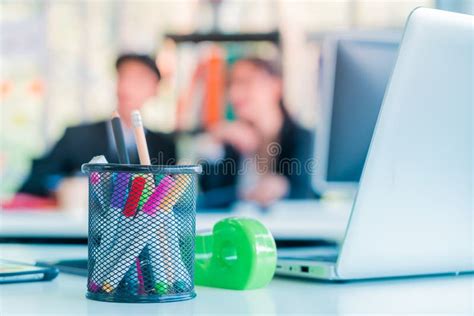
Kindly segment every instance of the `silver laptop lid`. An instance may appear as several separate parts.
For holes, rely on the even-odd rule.
[[[361,179],[360,186],[349,225],[338,261],[337,274],[344,279],[452,272],[474,270],[473,161],[473,101],[474,17],[430,9],[419,8],[412,13],[407,23],[395,68],[386,92]]]

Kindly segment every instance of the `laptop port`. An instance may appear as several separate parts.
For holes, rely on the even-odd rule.
[[[309,267],[307,266],[301,266],[300,268],[301,272],[305,273],[309,273]]]

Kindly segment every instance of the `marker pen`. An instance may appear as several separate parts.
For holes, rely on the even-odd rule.
[[[111,119],[113,133],[117,150],[118,157],[119,159],[119,163],[124,164],[130,164],[130,162],[127,149],[126,148],[125,140],[121,123],[120,117],[117,111],[115,111],[112,116],[112,121]]]
[[[142,211],[149,215],[154,215],[158,211],[158,207],[162,201],[172,188],[174,181],[171,176],[165,176],[161,181],[156,187],[153,192],[150,196],[147,201],[143,206]]]
[[[166,284],[166,288],[169,290],[173,288],[176,282],[180,281],[189,282],[191,279],[188,270],[184,265],[180,251],[178,232],[178,224],[173,212],[158,212],[155,216],[159,217],[161,223],[166,223],[166,233],[155,233],[149,242],[150,246],[150,256],[152,260],[154,269],[154,274],[157,281],[154,288],[164,289],[163,284]]]
[[[127,228],[126,233],[122,233],[118,238],[112,250],[113,253],[118,254],[117,259],[114,263],[112,269],[108,272],[102,287],[103,290],[109,293],[115,290],[131,266],[135,266],[136,260],[148,242],[153,232],[154,227],[148,223],[147,215],[143,212],[139,212],[136,217],[128,217],[122,216],[121,225]]]
[[[119,222],[124,204],[130,177],[130,173],[117,173],[115,179],[113,192],[108,213],[105,218],[99,245],[92,251],[92,255],[95,260],[95,262],[89,284],[91,284],[91,290],[100,288],[105,275],[116,259],[117,253],[113,252],[113,247],[117,237],[121,234]]]
[[[135,177],[132,181],[132,183],[124,209],[123,213],[126,217],[130,217],[135,215],[137,213],[139,201],[142,195],[142,193],[144,189],[146,181],[145,178],[141,177]]]
[[[139,285],[137,269],[135,265],[132,265],[127,271],[124,277],[119,283],[117,287],[116,292],[124,295],[130,295],[130,293],[138,293],[138,283]]]
[[[159,205],[158,209],[162,211],[172,211],[174,206],[179,200],[183,194],[186,190],[190,183],[189,175],[180,174],[174,177],[174,183],[171,189],[167,195],[163,197],[162,201]]]

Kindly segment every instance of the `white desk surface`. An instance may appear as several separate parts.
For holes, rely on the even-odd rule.
[[[197,297],[191,301],[157,304],[137,304],[109,303],[92,301],[85,298],[86,278],[64,274],[60,274],[54,281],[46,282],[0,285],[0,315],[18,314],[35,315],[44,314],[53,315],[84,315],[89,314],[112,315],[214,315],[244,314],[257,315],[338,314],[367,314],[372,313],[383,314],[409,313],[415,315],[435,313],[449,315],[459,314],[466,315],[474,315],[474,276],[470,275],[416,278],[371,281],[335,284],[275,277],[265,289],[246,291],[237,291],[200,287],[196,287]],[[86,256],[87,250],[85,246],[42,246],[5,244],[1,246],[0,257],[21,260],[78,258]]]
[[[276,204],[268,210],[263,212],[250,203],[238,203],[231,211],[219,213],[214,212],[208,213],[198,213],[196,221],[197,231],[210,230],[216,222],[223,218],[231,216],[241,216],[254,218],[259,220],[269,228],[275,237],[287,239],[302,238],[310,238],[314,239],[323,238],[340,240],[344,233],[351,209],[351,201],[321,202],[313,200],[299,200],[294,201],[283,201]],[[87,237],[87,210],[77,210],[68,212],[55,210],[45,211],[4,211],[0,210],[0,237],[22,236],[27,237],[45,236],[50,237]]]

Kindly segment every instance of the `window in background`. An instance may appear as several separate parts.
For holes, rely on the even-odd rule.
[[[18,2],[20,3],[2,3],[0,13],[0,109],[1,126],[0,145],[0,178],[1,192],[9,192],[14,188],[27,166],[31,156],[40,152],[44,148],[45,140],[45,118],[47,98],[47,78],[46,74],[48,50],[46,43],[47,18],[44,4],[36,3]]]
[[[21,1],[5,0],[0,3],[0,100],[1,104],[0,167],[0,199],[5,199],[16,189],[29,169],[31,159],[43,153],[60,137],[67,126],[107,118],[115,105],[115,74],[114,63],[118,53],[124,51],[136,51],[154,54],[167,28],[184,32],[190,31],[194,21],[195,1],[176,3],[164,1]],[[150,110],[161,108],[172,113],[173,103],[166,103],[161,107],[156,106],[157,99],[149,105]],[[158,120],[166,121],[166,115],[149,115],[159,121],[150,124],[171,129]]]
[[[8,198],[28,171],[31,158],[39,155],[58,139],[68,125],[107,118],[115,104],[115,73],[113,64],[118,52],[126,50],[154,53],[162,47],[165,33],[207,32],[214,28],[222,32],[266,32],[279,29],[282,34],[285,96],[290,112],[308,126],[313,126],[316,120],[316,79],[318,48],[307,41],[307,33],[354,28],[371,28],[402,27],[409,12],[417,6],[432,6],[432,0],[402,1],[364,1],[352,0],[330,1],[256,1],[223,0],[217,11],[217,25],[214,21],[211,1],[25,1],[3,0],[0,4],[0,106],[1,110],[0,185],[0,199]],[[168,55],[176,64],[163,84],[159,97],[144,108],[147,126],[153,129],[170,130],[174,128],[178,94],[187,86],[196,66],[197,50],[201,45],[179,49],[168,48]]]
[[[350,30],[355,29],[371,30],[393,28],[402,29],[409,14],[412,10],[419,6],[434,7],[434,0],[351,0],[329,1],[321,1],[279,1],[280,27],[282,33],[284,49],[284,62],[285,98],[290,110],[298,120],[308,127],[314,126],[318,121],[317,100],[317,86],[319,50],[319,44],[309,40],[310,34]]]
[[[439,9],[443,10],[456,12],[461,13],[474,15],[474,0],[436,0],[436,7]]]

